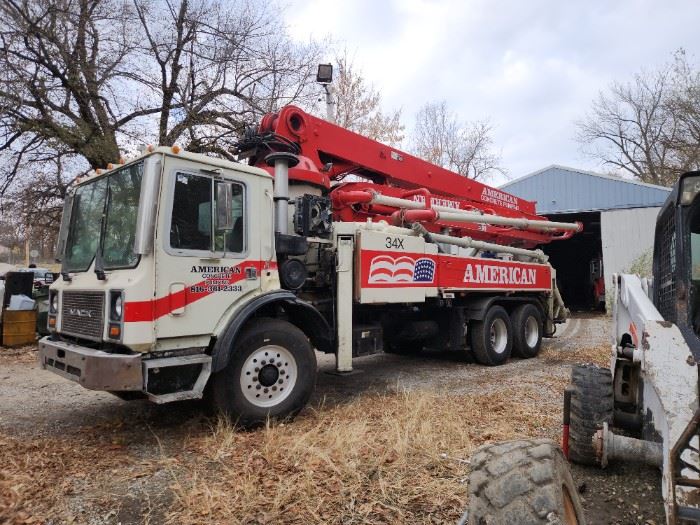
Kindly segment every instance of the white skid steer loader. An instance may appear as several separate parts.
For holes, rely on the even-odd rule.
[[[565,391],[563,453],[552,442],[520,441],[489,445],[477,451],[471,463],[469,512],[462,522],[476,524],[499,523],[584,523],[584,516],[568,469],[563,461],[564,453],[573,462],[605,467],[611,462],[641,462],[659,467],[666,518],[668,525],[700,523],[700,411],[698,405],[700,346],[700,197],[700,172],[689,172],[680,178],[661,210],[656,225],[652,280],[628,274],[613,276],[613,322],[610,369],[584,364],[573,368],[570,385]]]

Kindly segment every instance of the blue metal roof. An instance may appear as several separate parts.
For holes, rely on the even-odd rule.
[[[527,200],[537,201],[537,212],[544,215],[554,213],[571,213],[589,211],[661,206],[672,189],[640,182],[556,165],[553,165],[502,185],[501,189]]]

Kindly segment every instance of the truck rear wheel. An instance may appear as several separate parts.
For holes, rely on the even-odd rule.
[[[231,421],[244,427],[262,425],[268,418],[276,420],[293,418],[307,403],[315,387],[317,368],[315,353],[305,334],[289,322],[268,318],[254,319],[237,339],[228,365],[212,377],[212,399],[215,409],[229,417]]]
[[[593,434],[605,423],[612,424],[614,406],[612,376],[609,369],[589,364],[573,366],[571,374],[571,384],[572,388],[570,416],[569,457],[574,463],[593,465],[599,463],[592,443]]]
[[[473,321],[470,325],[470,338],[471,348],[478,363],[485,365],[494,366],[500,365],[506,362],[510,356],[513,342],[511,321],[507,312],[503,307],[495,305],[490,307],[482,321]]]
[[[511,524],[528,525],[551,524],[584,525],[585,521],[581,502],[565,459],[558,446],[546,439],[534,439],[504,442],[484,446],[478,449],[471,458],[471,470],[469,478],[469,525]]]
[[[524,304],[517,307],[512,314],[513,336],[513,354],[522,358],[532,358],[538,355],[541,348],[543,327],[542,315],[539,309],[533,304]]]

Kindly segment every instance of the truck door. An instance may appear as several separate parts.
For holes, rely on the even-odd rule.
[[[242,298],[260,288],[260,264],[259,221],[251,220],[252,198],[259,185],[259,177],[248,173],[229,170],[205,170],[197,163],[171,158],[164,171],[163,190],[165,194],[159,229],[162,238],[157,241],[159,251],[156,262],[155,328],[157,339],[183,338],[182,346],[195,346],[200,345],[192,337],[204,340],[210,336],[226,311]],[[233,187],[230,195],[232,219],[232,229],[224,231],[217,228],[216,211],[217,185],[228,183]]]

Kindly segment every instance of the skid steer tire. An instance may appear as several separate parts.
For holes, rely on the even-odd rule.
[[[470,525],[534,525],[547,524],[584,525],[585,521],[581,502],[567,463],[559,447],[548,439],[533,439],[504,442],[480,447],[471,458],[471,472],[469,478],[470,501],[468,511]]]
[[[605,423],[612,424],[614,403],[611,370],[594,365],[588,364],[573,366],[571,374],[571,385],[572,391],[571,398],[569,450],[569,459],[575,463],[589,465],[599,464],[592,443],[593,434]]]
[[[229,363],[225,368],[212,376],[210,397],[214,410],[229,418],[231,422],[245,428],[252,428],[265,424],[267,420],[278,421],[291,419],[303,409],[315,388],[317,369],[315,353],[307,337],[299,328],[283,320],[268,318],[256,318],[242,332],[235,343]]]
[[[507,312],[503,307],[495,305],[489,308],[483,320],[470,322],[470,337],[471,349],[478,363],[483,365],[496,366],[504,364],[510,358],[513,342],[513,331],[511,321]]]

